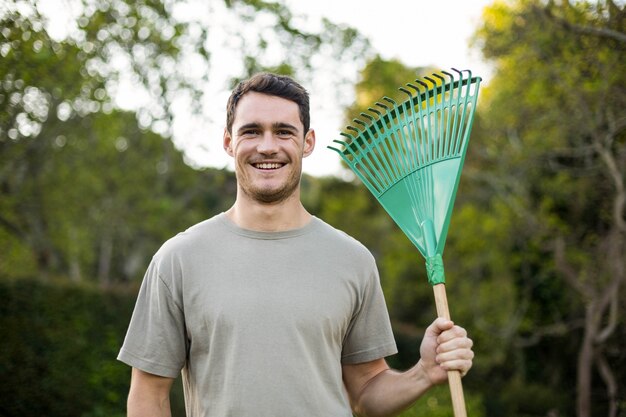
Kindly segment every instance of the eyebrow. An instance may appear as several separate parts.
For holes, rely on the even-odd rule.
[[[272,124],[272,129],[276,130],[281,129],[286,129],[291,130],[298,133],[298,128],[295,126],[288,123],[282,122],[276,122]],[[251,122],[243,125],[236,131],[241,132],[250,129],[258,129],[262,127],[261,123],[255,122]]]
[[[288,123],[281,122],[277,122],[272,125],[273,129],[277,130],[278,129],[285,129],[292,130],[296,132],[298,132],[298,128]]]
[[[244,125],[241,126],[237,131],[239,132],[244,130],[251,129],[259,128],[261,124],[253,122],[252,123],[248,123]]]

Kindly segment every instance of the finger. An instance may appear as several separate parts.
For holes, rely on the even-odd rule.
[[[474,362],[470,359],[459,359],[451,361],[447,361],[439,365],[446,371],[460,371],[461,376],[465,376],[469,372]]]
[[[437,342],[440,344],[445,343],[456,338],[467,338],[467,332],[464,328],[455,325],[450,328],[442,331],[437,338]]]
[[[459,348],[454,350],[437,352],[435,359],[436,362],[441,365],[442,364],[460,359],[461,360],[472,360],[474,357],[474,352],[469,348]]]
[[[436,361],[445,371],[456,370],[461,371],[461,373],[466,373],[472,366],[474,356],[474,352],[470,349],[458,349],[453,351],[439,354],[436,355]]]
[[[465,376],[469,372],[472,367],[472,360],[465,360],[457,359],[459,360],[446,362],[440,365],[443,370],[447,372],[453,371],[457,371],[462,375],[460,376]]]
[[[442,354],[450,352],[454,352],[458,350],[467,350],[471,351],[474,344],[472,339],[465,337],[456,337],[451,339],[437,345],[436,352],[438,354]]]

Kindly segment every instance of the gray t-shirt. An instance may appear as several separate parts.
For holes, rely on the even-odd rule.
[[[298,416],[348,417],[352,415],[342,382],[342,364],[361,363],[397,353],[374,258],[362,244],[315,217],[303,228],[277,233],[258,232],[238,228],[223,213],[196,225],[166,242],[153,258],[143,282],[125,341],[118,357],[124,363],[150,373],[174,378],[182,371],[188,417],[252,416],[259,417]]]

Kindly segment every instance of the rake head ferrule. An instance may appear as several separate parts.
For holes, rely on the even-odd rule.
[[[429,284],[433,285],[440,284],[445,284],[445,280],[444,265],[442,257],[439,253],[433,256],[426,258],[426,268],[428,280]]]

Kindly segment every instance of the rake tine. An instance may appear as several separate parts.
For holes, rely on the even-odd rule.
[[[408,144],[410,156],[409,162],[410,166],[410,170],[413,171],[417,167],[416,162],[418,162],[417,154],[415,146],[415,142],[412,138],[416,137],[414,133],[416,127],[413,121],[408,119],[408,113],[413,111],[414,106],[413,103],[413,96],[411,92],[404,87],[400,87],[399,90],[407,94],[408,98],[403,104],[404,108],[403,114],[404,124],[406,128],[406,132],[404,132],[407,137],[402,137]]]
[[[476,95],[476,91],[472,91],[472,85],[469,81],[467,84],[467,95],[468,101],[471,97],[470,108],[470,114],[468,117],[468,122],[465,127],[465,131],[463,133],[463,137],[465,138],[469,137],[470,132],[474,114],[475,110]],[[471,76],[472,74],[470,70],[465,70],[468,74],[468,80],[471,80]]]
[[[460,96],[459,100],[460,122],[458,127],[457,138],[457,149],[460,151],[462,148],[466,139],[467,119],[467,112],[468,102],[471,97],[470,92],[470,84],[468,81],[468,88],[464,89],[461,82],[459,85],[459,92]],[[463,80],[464,76],[464,72],[455,69],[458,73],[461,80]],[[469,74],[468,80],[471,80],[471,71]]]
[[[427,84],[419,79],[414,80],[426,89],[424,96],[425,100],[421,103],[423,103],[425,115],[422,117],[426,117],[427,125],[426,131],[427,135],[426,147],[427,151],[427,159],[429,163],[433,160],[430,143],[432,143],[432,139],[433,131],[431,124],[430,109],[430,90]]]
[[[367,150],[364,154],[362,159],[366,160],[369,166],[374,172],[374,173],[379,174],[382,171],[386,178],[382,178],[377,174],[377,177],[384,187],[386,187],[393,183],[387,175],[386,171],[380,161],[378,156],[375,152],[373,145],[374,140],[366,142],[366,148]],[[364,130],[369,129],[366,123],[359,119],[353,119],[353,123],[354,122],[363,126]],[[372,166],[372,161],[377,166],[376,168]]]
[[[389,107],[385,105],[386,104],[380,102],[376,102],[375,105],[380,107],[384,109],[385,109],[386,113],[387,112],[389,111]]]
[[[342,135],[350,139],[350,144],[346,146],[346,150],[353,158],[345,161],[353,167],[358,170],[358,173],[362,180],[365,180],[366,184],[370,184],[373,188],[373,189],[380,190],[384,188],[374,173],[372,173],[369,167],[365,166],[361,161],[364,157],[359,153],[358,155],[357,153],[359,141],[349,133],[342,133]],[[359,136],[361,132],[352,126],[346,126],[346,129],[353,131]],[[365,177],[366,173],[368,177]]]
[[[401,178],[408,174],[407,163],[402,153],[401,145],[399,144],[397,132],[393,128],[393,124],[390,126],[385,125],[386,131],[388,132],[385,136],[385,141],[388,145],[398,170],[398,178]],[[383,119],[387,119],[390,121],[394,119],[395,112],[397,104],[392,98],[386,97],[381,98],[391,104],[391,108],[383,104],[385,103],[375,103],[378,105],[386,109],[386,117]]]
[[[385,148],[389,154],[390,159],[395,163],[391,166],[394,166],[394,173],[396,176],[396,180],[403,177],[403,170],[401,170],[402,165],[401,161],[398,157],[397,150],[393,145],[393,140],[390,147],[389,144],[390,139],[392,139],[392,130],[388,124],[390,121],[390,108],[382,102],[376,102],[375,105],[385,110],[385,113],[380,113],[377,109],[369,108],[378,114],[382,114],[379,120],[381,127],[384,127],[384,131],[382,143],[384,144]],[[387,97],[383,97],[384,100],[395,102]]]
[[[412,125],[414,134],[409,141],[409,146],[412,151],[412,155],[410,159],[413,163],[410,170],[414,172],[418,170],[420,166],[420,150],[421,143],[416,145],[418,131],[418,126],[415,120],[415,111],[416,103],[415,96],[408,90],[404,88],[399,89],[406,93],[410,98],[404,102],[404,110],[403,114],[406,125]],[[421,176],[422,181],[406,181],[409,197],[412,202],[412,209],[416,218],[424,218],[430,214],[425,212],[426,205],[420,205],[418,201],[431,201],[427,192],[430,181],[429,171],[424,171]],[[412,122],[407,121],[409,111]],[[419,103],[419,97],[416,102]],[[410,134],[412,132],[406,132]]]
[[[401,161],[402,165],[401,177],[403,177],[407,175],[411,172],[410,167],[410,163],[407,157],[405,150],[403,149],[406,145],[406,142],[404,138],[404,133],[401,128],[399,129],[392,129],[390,133],[392,137],[392,144],[396,144],[395,149],[397,153],[397,159]],[[400,120],[397,103],[389,97],[383,97],[383,99],[393,105],[391,106],[390,117],[396,120]]]
[[[426,148],[427,132],[423,122],[423,117],[421,116],[422,104],[421,97],[422,93],[420,89],[414,85],[408,82],[407,86],[408,86],[416,91],[416,95],[417,96],[413,97],[417,99],[415,104],[412,108],[412,113],[414,120],[416,123],[417,130],[419,133],[418,137],[419,153],[419,165],[425,164],[427,161],[427,152]],[[417,106],[417,113],[414,111]]]
[[[452,88],[451,87],[450,104],[450,118],[449,122],[452,121],[452,126],[450,129],[450,122],[448,125],[450,132],[451,141],[449,151],[450,152],[455,155],[458,154],[458,146],[460,142],[458,138],[457,132],[458,128],[458,118],[461,94],[462,90],[461,85],[461,80],[457,83],[454,82],[455,78],[451,73],[444,71],[441,72],[449,77]],[[455,91],[457,92],[456,97],[456,102],[454,102],[455,97],[454,96]]]
[[[409,82],[407,86],[413,89],[416,93],[413,97],[414,106],[411,106],[411,115],[414,121],[416,136],[415,141],[417,141],[418,157],[417,165],[422,166],[428,164],[427,151],[427,130],[424,124],[424,116],[422,115],[423,105],[421,97],[423,93],[419,88]],[[421,201],[431,201],[428,195],[427,189],[431,183],[431,179],[428,170],[424,170],[422,176],[424,181],[418,181],[417,190],[418,195],[421,197]],[[428,204],[423,205],[417,205],[418,212],[417,217],[422,219],[430,216],[425,211]]]
[[[422,93],[420,89],[409,82],[407,86],[415,90],[416,94],[413,98],[411,109],[411,115],[414,121],[416,136],[415,141],[417,141],[418,157],[417,165],[422,166],[427,164],[426,153],[427,132],[423,122],[421,97]],[[423,201],[430,202],[427,204],[417,206],[418,213],[416,218],[427,218],[430,213],[425,213],[426,207],[429,207],[431,199],[429,198],[427,190],[431,180],[429,173],[426,169],[423,173],[424,181],[419,181],[417,186],[418,190],[417,192]]]
[[[446,130],[444,129],[446,116],[446,111],[449,93],[449,86],[445,83],[445,79],[438,74],[433,74],[434,77],[440,80],[439,83],[440,88],[435,89],[438,93],[438,99],[435,105],[438,118],[437,128],[438,130],[436,135],[439,139],[439,153],[438,158],[442,158],[447,154],[446,150],[448,143],[448,137],[446,137]]]
[[[434,137],[436,141],[435,146],[435,151],[437,160],[441,158],[441,151],[442,139],[440,133],[440,122],[439,103],[442,101],[438,98],[441,96],[441,92],[439,90],[439,86],[436,81],[428,77],[424,77],[433,83],[433,89],[432,87],[433,95],[433,122],[435,129]]]
[[[352,131],[357,136],[351,136],[353,135],[348,133],[351,140],[350,145],[351,150],[355,151],[365,147],[367,150],[367,140],[363,139],[362,135],[362,131],[351,125],[346,126],[346,130]],[[360,160],[362,157],[357,158]]]
[[[457,113],[460,94],[460,90],[457,85],[454,76],[450,73],[443,71],[441,72],[450,80],[446,81],[450,84],[449,105],[447,129],[449,133],[450,142],[449,143],[449,154],[457,155],[456,146],[458,139],[456,135],[457,117]]]
[[[346,151],[348,151],[352,157],[352,160],[343,159],[349,164],[356,169],[354,171],[375,195],[385,188],[382,185],[368,167],[361,163],[362,157],[356,154],[354,145],[356,140],[351,134],[342,133],[342,135],[350,139],[350,145],[346,145]],[[355,128],[351,126],[347,126],[346,129],[351,130],[359,134],[361,133]],[[367,177],[364,175],[367,174]]]
[[[440,80],[441,90],[441,99],[439,107],[439,130],[442,134],[437,136],[441,136],[440,153],[440,157],[442,157],[449,154],[449,141],[450,143],[449,129],[445,128],[447,124],[448,117],[446,111],[448,109],[450,90],[452,86],[446,83],[444,78],[440,74],[434,73],[433,76]]]
[[[408,99],[403,103],[404,109],[403,115],[408,137],[404,137],[405,141],[409,143],[406,146],[410,152],[409,161],[411,172],[415,172],[419,167],[418,148],[416,148],[415,140],[417,133],[414,114],[414,96],[410,91],[402,87],[398,89],[408,95]],[[416,218],[424,217],[419,203],[419,196],[423,196],[423,183],[416,181],[409,181],[407,188],[412,203],[411,205]],[[407,120],[410,112],[411,120]]]
[[[391,157],[386,141],[384,141],[384,134],[380,131],[376,118],[369,114],[365,113],[361,113],[362,116],[370,119],[370,133],[374,134],[378,141],[378,142],[383,144],[383,150],[381,158],[385,166],[384,172],[390,184],[393,183],[398,176],[397,170],[395,168],[393,164],[388,164]],[[380,116],[381,113],[374,109],[369,108],[376,114]],[[393,174],[393,179],[389,177],[389,173]],[[375,130],[372,133],[372,127]]]
[[[374,113],[380,118],[382,114],[380,111],[371,107],[370,108],[369,106],[368,111],[370,111]]]
[[[436,81],[431,78],[427,76],[422,77],[429,81],[433,84],[433,87],[428,90],[432,92],[432,100],[433,110],[429,110],[429,121],[432,120],[434,127],[431,138],[433,143],[433,147],[434,159],[436,160],[440,158],[440,154],[439,150],[441,142],[439,136],[439,132],[437,120],[437,102],[438,92],[437,85]],[[430,99],[429,102],[430,105]]]
[[[463,96],[464,98],[462,109],[461,119],[461,123],[460,128],[463,129],[459,132],[460,142],[459,146],[462,147],[465,140],[468,135],[469,131],[469,123],[467,123],[468,118],[473,112],[473,108],[469,111],[471,112],[468,116],[468,103],[471,97],[471,93],[470,89],[472,84],[468,82]],[[457,70],[462,80],[463,78],[463,72]],[[471,72],[470,70],[468,79],[471,79]]]

